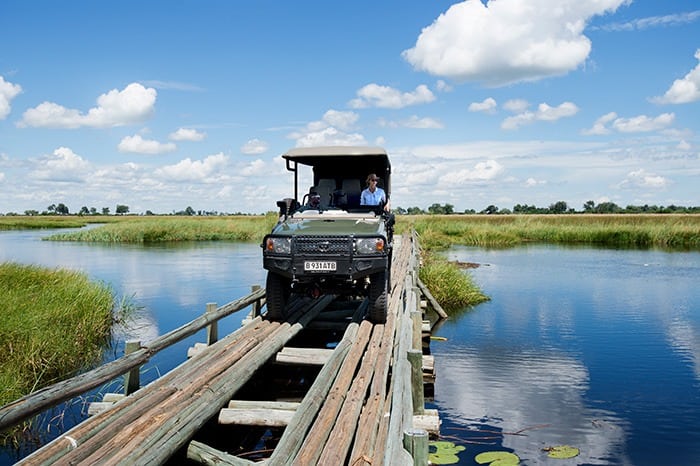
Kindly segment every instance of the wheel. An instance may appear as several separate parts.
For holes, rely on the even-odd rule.
[[[370,321],[376,324],[382,324],[386,322],[387,314],[387,303],[388,275],[386,271],[382,271],[370,276],[370,281],[368,297],[369,303],[368,315]]]
[[[269,320],[276,321],[281,321],[286,319],[286,308],[291,292],[289,279],[274,273],[268,272],[266,283],[266,303],[267,309],[266,316]]]

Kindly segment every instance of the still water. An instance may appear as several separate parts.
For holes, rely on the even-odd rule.
[[[641,465],[700,464],[700,253],[597,249],[548,246],[532,246],[501,250],[458,248],[449,251],[449,258],[482,264],[468,273],[493,300],[469,310],[442,325],[436,334],[448,339],[431,344],[436,366],[435,403],[443,418],[442,434],[467,447],[460,455],[460,465],[476,464],[472,458],[481,451],[504,450],[515,452],[528,465],[542,464]],[[581,454],[572,460],[547,459],[544,448],[566,444],[580,448]]]
[[[441,413],[443,436],[467,449],[459,454],[459,465],[475,465],[473,458],[479,451],[506,450],[519,454],[524,465],[548,464],[635,465],[700,464],[700,286],[700,253],[531,246],[504,250],[456,248],[448,252],[451,259],[482,264],[469,272],[491,300],[446,321],[435,334],[448,340],[431,342],[437,373],[434,403]],[[129,328],[119,329],[106,359],[123,354],[123,341],[136,338],[145,343],[201,315],[209,301],[222,305],[248,293],[252,285],[265,283],[258,244],[213,242],[172,245],[108,245],[41,241],[53,231],[0,231],[0,260],[82,270],[94,279],[108,283],[118,297],[126,297],[142,310]],[[145,383],[183,362],[188,346],[204,339],[203,332],[156,355],[144,368],[141,379]],[[548,460],[542,448],[566,444],[578,447],[582,454],[571,460]],[[223,320],[219,327],[222,334],[240,327],[245,311]],[[11,464],[19,458],[8,451],[0,451],[0,465]],[[71,419],[63,419],[65,428],[71,426]]]

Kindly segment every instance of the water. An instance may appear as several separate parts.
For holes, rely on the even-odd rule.
[[[123,355],[125,340],[137,339],[146,344],[155,338],[181,326],[204,313],[208,302],[213,302],[222,305],[250,293],[252,285],[264,285],[265,275],[261,265],[261,251],[258,244],[219,242],[197,242],[172,245],[113,245],[44,241],[40,239],[60,230],[14,231],[0,232],[0,262],[13,261],[26,264],[66,268],[85,272],[93,279],[110,285],[118,299],[125,298],[140,309],[135,318],[126,328],[118,328],[114,338],[114,345],[104,354],[107,361]],[[188,348],[196,342],[206,342],[205,329],[196,334],[158,353],[141,369],[141,384],[149,382],[183,362]],[[66,429],[85,417],[87,405],[77,400],[68,406],[62,405],[45,417],[50,420],[41,432],[43,442],[56,437],[62,428]],[[240,327],[248,309],[219,321],[219,334],[224,335]],[[0,465],[12,464],[33,450],[28,444],[19,455],[15,452],[0,449]],[[119,379],[107,388],[94,392],[121,391]]]
[[[442,433],[468,449],[460,454],[460,465],[476,464],[472,458],[481,451],[504,450],[515,452],[525,464],[657,465],[670,464],[700,464],[700,287],[700,252],[681,253],[544,246],[531,246],[504,250],[456,248],[449,252],[449,258],[483,264],[469,272],[492,300],[444,323],[435,334],[449,339],[431,344],[436,366],[435,403],[443,419]],[[549,460],[541,449],[558,445],[571,445],[580,448],[582,454],[571,460]]]
[[[530,246],[503,250],[455,248],[449,252],[449,258],[483,264],[469,272],[492,300],[448,320],[435,333],[448,341],[433,341],[431,348],[437,364],[434,406],[441,412],[443,437],[468,448],[459,454],[460,465],[474,465],[474,456],[481,451],[504,450],[516,452],[526,465],[547,464],[635,465],[700,464],[700,287],[700,253]],[[213,242],[178,245],[108,245],[40,241],[53,231],[0,231],[0,260],[76,269],[111,285],[117,296],[126,296],[143,309],[130,328],[120,329],[106,359],[123,354],[123,341],[136,337],[146,343],[202,314],[208,301],[221,305],[249,293],[251,285],[265,283],[258,244]],[[144,383],[180,364],[194,341],[204,341],[204,331],[156,355],[145,367],[141,378]],[[548,460],[542,448],[565,444],[581,448],[581,455],[571,460]],[[220,335],[239,328],[244,311],[221,321]],[[12,452],[0,451],[0,465],[11,464],[18,459]],[[84,408],[78,405],[76,418],[83,416]],[[64,419],[64,428],[76,421]],[[48,437],[57,435],[55,424]]]

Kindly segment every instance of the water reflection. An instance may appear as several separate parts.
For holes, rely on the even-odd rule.
[[[528,464],[538,464],[545,461],[544,447],[566,444],[584,446],[576,463],[601,464],[600,459],[612,457],[620,458],[625,450],[625,423],[611,412],[587,406],[583,397],[589,386],[589,374],[585,367],[574,358],[530,351],[515,354],[506,348],[492,347],[488,348],[450,348],[450,358],[439,358],[437,369],[441,375],[436,388],[436,398],[445,401],[437,404],[453,424],[491,426],[502,432],[501,446],[515,452]],[[474,433],[470,438],[476,440],[483,439],[484,434]],[[632,464],[624,461],[619,464]]]
[[[700,253],[669,253],[658,251],[624,251],[538,246],[496,251],[457,247],[449,253],[450,259],[485,264],[469,273],[493,299],[444,324],[437,333],[448,338],[448,342],[432,344],[437,370],[435,403],[444,414],[444,433],[475,442],[484,435],[475,429],[504,432],[495,446],[513,450],[528,464],[552,464],[541,448],[565,443],[581,448],[581,455],[569,464],[666,465],[665,455],[672,450],[675,463],[700,464],[700,388],[697,363],[700,326],[700,289],[695,285],[700,272]],[[472,455],[465,455],[459,464],[474,464]],[[511,434],[527,428],[520,436]],[[494,444],[480,449],[494,449]]]

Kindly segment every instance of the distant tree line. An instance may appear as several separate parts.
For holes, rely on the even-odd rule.
[[[100,210],[94,207],[82,206],[78,212],[72,213],[67,205],[63,203],[49,205],[45,210],[41,211],[30,209],[24,211],[23,215],[28,216],[68,215],[87,216],[93,216],[110,215],[112,210],[108,207],[102,207]],[[150,210],[146,210],[144,215],[148,216],[153,215],[196,216],[201,216],[256,215],[252,214],[239,212],[233,213],[203,210],[196,210],[189,206],[183,210],[179,210],[168,213],[155,213]],[[114,211],[115,215],[126,215],[130,213],[129,205],[117,204]],[[0,212],[0,216],[17,216],[21,214],[14,212],[8,212],[4,214]]]
[[[579,213],[602,214],[620,214],[629,213],[633,214],[648,213],[664,214],[679,213],[700,213],[700,206],[688,207],[672,205],[667,206],[651,205],[646,204],[642,206],[630,205],[623,208],[612,202],[603,202],[599,203],[589,200],[583,204],[582,210],[577,210],[571,207],[564,201],[558,201],[546,207],[524,204],[517,204],[511,209],[490,205],[479,211],[470,208],[460,212],[455,211],[454,206],[448,203],[444,204],[435,203],[425,209],[416,206],[407,208],[396,207],[392,210],[399,215],[417,215],[432,214],[436,215],[465,214],[503,215],[514,214],[574,214]],[[188,205],[185,209],[172,212],[168,214],[157,214],[148,209],[144,215],[208,216],[241,215],[257,215],[243,212],[230,213],[202,210],[196,210]],[[69,208],[63,203],[49,205],[44,211],[40,212],[36,210],[25,210],[23,214],[27,216],[50,215],[71,215]],[[99,208],[82,206],[78,212],[72,215],[88,216],[110,215],[110,207]],[[127,215],[130,211],[127,205],[117,204],[115,208],[115,215]],[[17,213],[9,212],[3,215],[12,216],[17,216]]]
[[[467,209],[462,212],[455,212],[453,204],[433,204],[425,210],[418,207],[403,208],[399,207],[393,209],[396,214],[416,215],[427,214],[452,214],[456,213],[473,214],[499,215],[518,214],[564,214],[587,213],[595,214],[628,213],[634,214],[647,213],[667,214],[674,213],[700,213],[700,206],[688,207],[672,205],[666,206],[650,205],[646,204],[642,206],[630,205],[623,208],[612,202],[602,202],[597,204],[590,200],[583,204],[583,208],[579,211],[571,207],[564,201],[558,201],[547,207],[538,207],[534,205],[517,204],[511,209],[505,208],[501,209],[494,205],[490,205],[478,212],[473,209]]]

